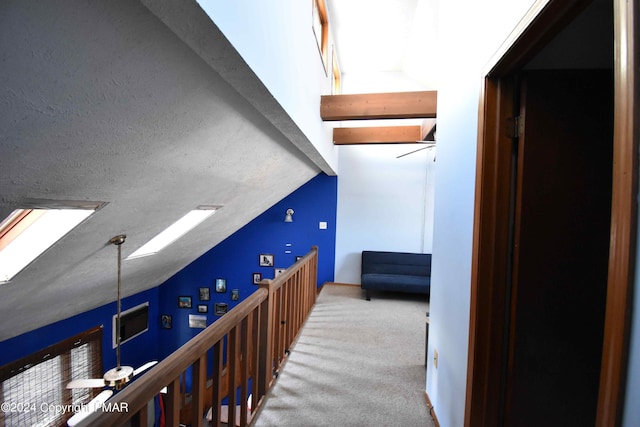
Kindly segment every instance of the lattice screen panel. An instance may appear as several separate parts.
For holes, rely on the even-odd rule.
[[[0,368],[0,403],[2,407],[0,414],[0,427],[29,426],[63,426],[73,414],[71,405],[76,405],[76,409],[82,404],[87,404],[101,389],[67,389],[66,384],[73,379],[102,377],[102,356],[101,352],[102,328],[100,327],[53,345],[43,350],[11,363]],[[61,413],[66,406],[67,413]]]

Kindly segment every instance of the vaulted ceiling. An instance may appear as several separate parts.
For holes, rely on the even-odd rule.
[[[49,1],[4,1],[0,13],[0,219],[22,205],[42,201],[90,201],[107,203],[104,207],[42,255],[39,259],[8,283],[0,285],[0,341],[116,300],[115,251],[108,239],[122,233],[129,235],[122,251],[125,257],[188,211],[200,205],[220,205],[224,207],[189,234],[153,257],[128,261],[123,272],[123,296],[131,295],[158,285],[321,171],[335,173],[216,27],[195,3],[160,0],[125,1],[59,2],[53,8]],[[405,73],[416,81],[415,90],[432,90],[434,85],[422,62],[425,55],[409,54],[413,42],[425,43],[424,31],[431,31],[428,0],[379,1],[361,0],[346,2],[327,0],[344,74],[367,72]]]
[[[126,256],[194,207],[205,204],[224,206],[197,229],[153,257],[129,261],[123,271],[123,295],[130,295],[158,285],[325,168],[318,156],[304,154],[306,141],[285,113],[279,110],[260,82],[208,19],[193,20],[193,10],[183,10],[182,19],[190,18],[189,31],[209,34],[210,38],[200,41],[203,48],[221,52],[215,70],[161,21],[143,3],[126,1],[69,2],[13,1],[3,3],[0,15],[0,217],[5,218],[14,208],[34,200],[70,200],[107,202],[106,206],[60,241],[11,281],[0,286],[0,341],[115,300],[115,249],[107,243],[113,235],[128,234],[122,255]],[[248,100],[235,88],[251,92],[255,98]]]

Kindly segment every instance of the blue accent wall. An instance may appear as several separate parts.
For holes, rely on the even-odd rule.
[[[260,267],[258,261],[260,253],[274,254],[275,268],[287,268],[295,262],[295,257],[305,255],[315,244],[319,249],[318,284],[333,281],[335,257],[335,232],[337,193],[337,179],[321,173],[186,267],[160,286],[123,299],[122,304],[123,311],[149,301],[149,330],[122,345],[121,364],[137,367],[151,360],[161,360],[202,330],[189,328],[188,314],[204,314],[197,311],[198,304],[207,304],[207,326],[220,317],[214,314],[214,302],[227,303],[229,310],[258,288],[252,282],[253,273],[261,273],[263,278],[274,278],[274,268]],[[116,356],[112,344],[112,318],[117,309],[114,302],[89,311],[7,340],[0,343],[0,366],[32,353],[96,326],[103,325],[103,363],[105,371],[116,366]],[[192,309],[179,309],[177,301],[179,296],[192,296]],[[225,293],[215,293],[215,278],[226,278],[227,289]],[[171,329],[162,329],[160,320],[162,314],[170,314],[173,320]],[[199,301],[199,287],[210,287],[210,301]],[[295,211],[292,223],[284,223],[285,212],[289,207]],[[239,289],[240,299],[235,301],[230,298],[233,289]],[[327,229],[318,229],[321,221],[327,223]]]
[[[103,369],[107,370],[116,366],[116,353],[112,346],[112,319],[117,311],[116,303],[114,302],[89,311],[4,341],[0,343],[0,366],[28,355],[94,327],[103,325],[103,340],[102,344],[103,356]],[[122,311],[136,306],[145,302],[149,302],[149,330],[121,345],[121,364],[137,367],[151,360],[157,360],[158,354],[158,333],[159,327],[158,300],[159,290],[157,287],[122,299]]]
[[[334,281],[335,247],[335,230],[337,195],[337,177],[331,177],[321,173],[183,269],[160,286],[160,313],[172,315],[172,328],[160,330],[160,357],[165,357],[196,335],[201,329],[190,328],[188,322],[189,315],[207,315],[207,326],[220,317],[214,314],[214,303],[227,303],[229,311],[258,288],[252,282],[253,273],[261,273],[263,279],[274,278],[274,268],[287,268],[295,262],[296,256],[302,256],[309,252],[312,246],[318,246],[318,284]],[[274,254],[274,267],[259,267],[259,254]],[[192,300],[192,309],[178,308],[178,296],[190,296]],[[215,293],[215,281],[218,277],[226,280],[226,293]],[[199,301],[199,287],[210,287],[210,301]],[[290,208],[294,210],[293,223],[284,223],[285,211]],[[208,306],[208,314],[198,313],[197,307],[200,303]],[[233,289],[239,290],[240,299],[235,301],[230,298]],[[319,222],[327,222],[327,229],[319,229]]]

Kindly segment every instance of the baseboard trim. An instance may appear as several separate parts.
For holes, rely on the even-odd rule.
[[[356,286],[360,287],[362,285],[358,284],[349,283],[331,282],[325,282],[324,285],[330,285],[347,286]]]
[[[319,295],[322,289],[325,285],[340,286],[354,286],[361,287],[361,285],[359,284],[348,283],[332,282],[324,282],[318,289],[318,293]]]
[[[440,425],[435,412],[435,409],[430,399],[428,394],[425,389],[424,395],[426,403],[428,408],[428,410],[433,420],[436,427],[440,427]]]

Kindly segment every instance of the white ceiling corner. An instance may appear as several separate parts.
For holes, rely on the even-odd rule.
[[[393,73],[401,75],[416,82],[414,90],[436,90],[436,78],[435,55],[437,36],[436,20],[437,12],[437,0],[351,0],[347,1],[337,0],[327,0],[330,21],[342,73],[346,75],[355,74],[361,75],[368,74]]]

